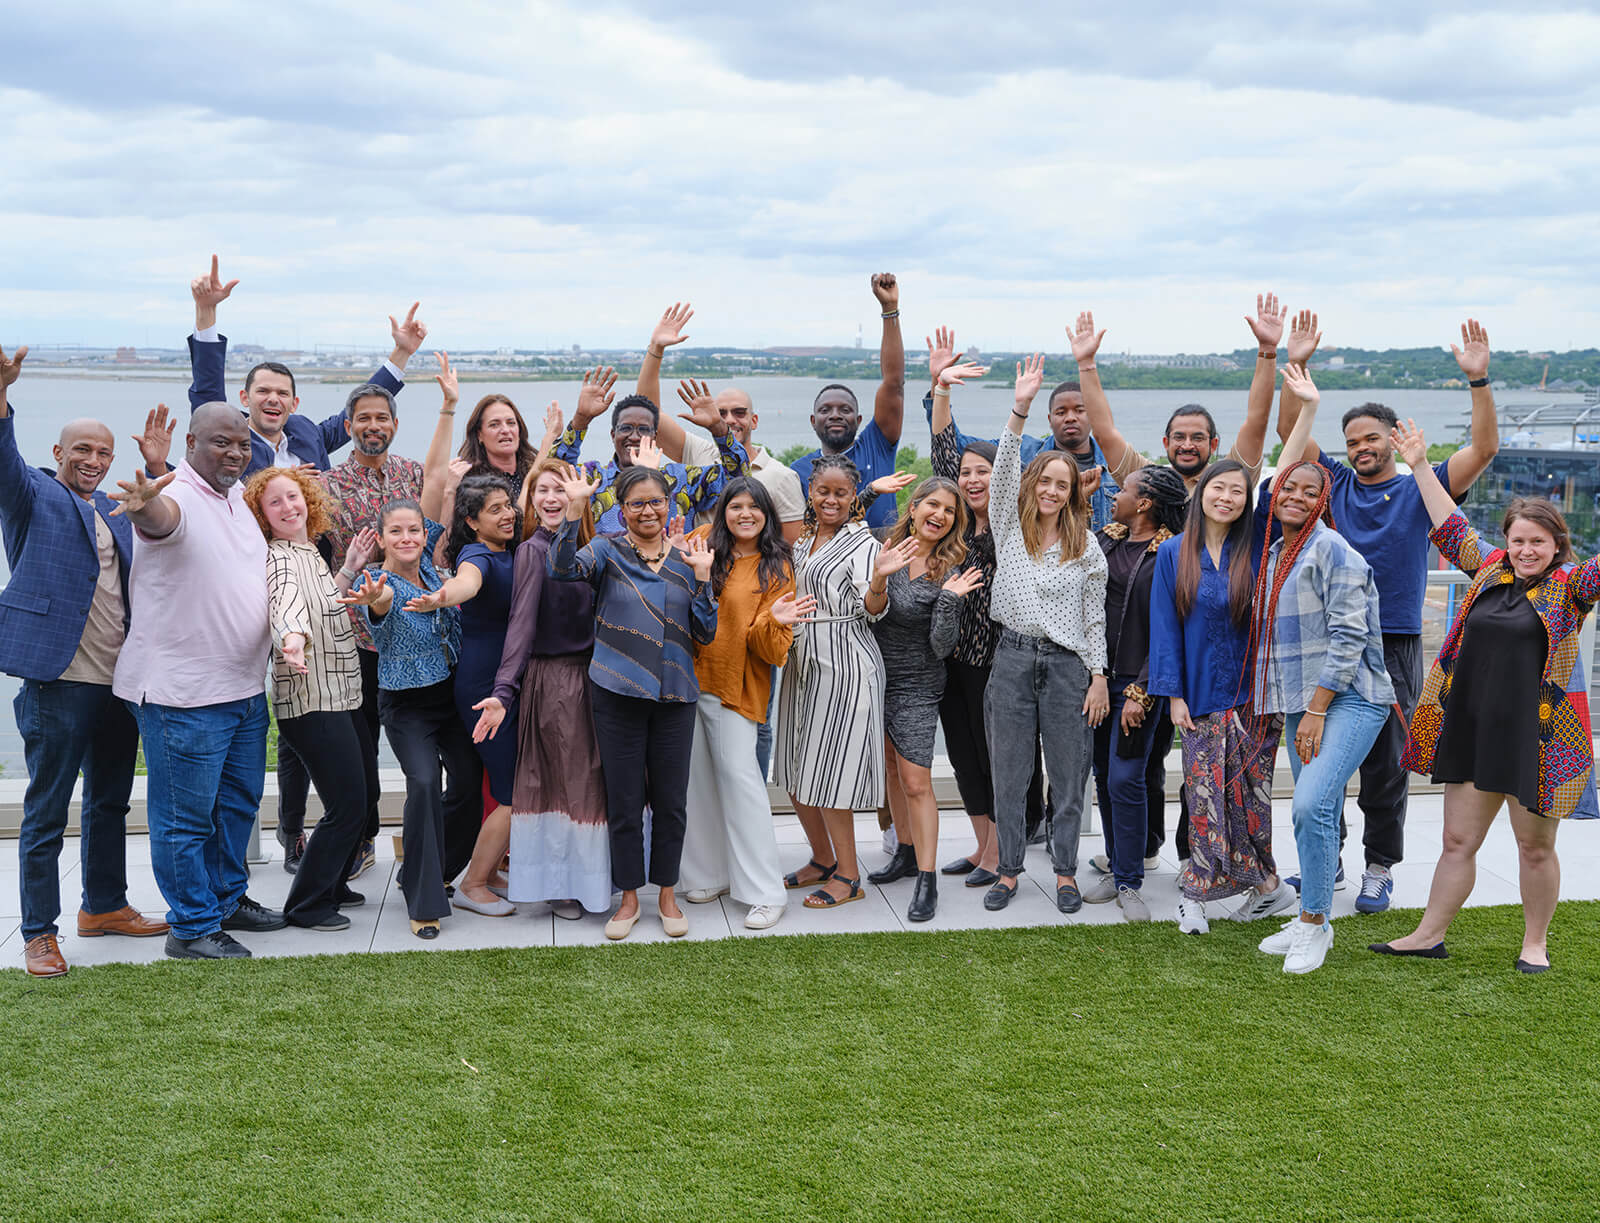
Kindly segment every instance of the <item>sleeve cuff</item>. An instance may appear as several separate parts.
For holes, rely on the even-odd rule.
[[[221,341],[221,337],[217,325],[213,325],[203,329],[196,329],[193,333],[193,337],[196,341],[206,343],[217,343]]]
[[[403,383],[405,380],[405,375],[403,371],[390,360],[386,359],[383,364],[383,368],[398,382]]]

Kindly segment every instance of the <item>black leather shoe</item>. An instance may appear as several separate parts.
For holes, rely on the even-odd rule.
[[[1519,957],[1515,962],[1515,968],[1520,973],[1532,975],[1547,972],[1550,968],[1550,964],[1534,964]]]
[[[1017,884],[1007,885],[1002,882],[996,882],[984,897],[984,906],[986,910],[993,911],[1003,910],[1010,902],[1017,892]]]
[[[933,871],[918,871],[912,900],[907,911],[907,919],[914,922],[928,921],[935,915],[937,907],[937,877]]]
[[[182,940],[169,932],[165,941],[165,954],[170,958],[197,959],[250,958],[251,952],[224,932],[219,931],[190,940]]]
[[[291,875],[296,874],[305,850],[306,840],[303,831],[289,831],[280,825],[275,833],[276,839],[285,852],[282,868]]]
[[[979,888],[988,886],[996,882],[999,878],[998,874],[983,868],[978,868],[968,875],[964,882],[965,887]]]
[[[940,873],[944,875],[965,875],[975,870],[978,866],[969,858],[963,857],[952,861],[941,867]]]
[[[1058,885],[1056,901],[1058,910],[1065,914],[1075,913],[1082,908],[1083,902],[1081,892],[1074,883]]]
[[[267,932],[286,928],[287,922],[282,912],[268,909],[245,895],[234,912],[222,921],[222,929],[256,932]]]
[[[910,845],[900,845],[885,866],[868,875],[868,882],[877,885],[889,883],[918,874],[914,847]]]

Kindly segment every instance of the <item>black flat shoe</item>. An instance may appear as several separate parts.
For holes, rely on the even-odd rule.
[[[928,921],[935,915],[937,907],[937,877],[933,871],[918,872],[916,874],[916,881],[912,900],[907,911],[907,919],[914,922]]]
[[[1000,911],[1007,907],[1017,891],[1017,884],[1007,885],[1002,882],[996,882],[984,897],[984,909],[991,911]]]
[[[231,914],[222,920],[221,927],[224,931],[268,932],[285,928],[288,923],[281,912],[269,909],[245,895]]]
[[[1531,975],[1543,973],[1549,971],[1551,965],[1547,963],[1542,965],[1531,963],[1519,957],[1515,962],[1515,967],[1518,972]]]
[[[1421,949],[1401,949],[1394,947],[1392,943],[1379,943],[1369,944],[1369,950],[1383,955],[1438,959],[1449,958],[1445,945],[1442,941],[1430,947]]]
[[[909,845],[900,845],[885,866],[874,872],[869,873],[867,882],[877,885],[889,883],[918,874],[914,848]]]
[[[965,875],[975,870],[978,866],[970,858],[962,857],[944,865],[939,872],[944,875]]]
[[[1074,883],[1058,885],[1056,901],[1058,909],[1062,914],[1071,914],[1081,910],[1083,903],[1081,892]]]
[[[974,888],[986,887],[1000,879],[998,874],[983,868],[978,868],[968,875],[964,882],[964,886]]]

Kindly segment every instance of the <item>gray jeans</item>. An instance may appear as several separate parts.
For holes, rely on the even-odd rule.
[[[1092,677],[1079,656],[1047,639],[1026,637],[1004,629],[997,649],[985,695],[985,724],[993,770],[1000,875],[1013,876],[1023,873],[1026,845],[1025,812],[1036,741],[1042,741],[1044,761],[1049,781],[1052,829],[1050,852],[1056,874],[1075,876],[1084,799],[1092,757],[1093,736],[1082,709]]]

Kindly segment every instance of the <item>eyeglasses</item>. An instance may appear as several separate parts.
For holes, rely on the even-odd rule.
[[[639,424],[619,424],[612,429],[614,434],[625,437],[635,436],[644,437],[653,436],[657,432],[655,425]]]
[[[660,510],[666,507],[667,503],[665,498],[657,498],[638,500],[631,500],[623,503],[625,509],[632,513],[640,513],[646,510]]]

